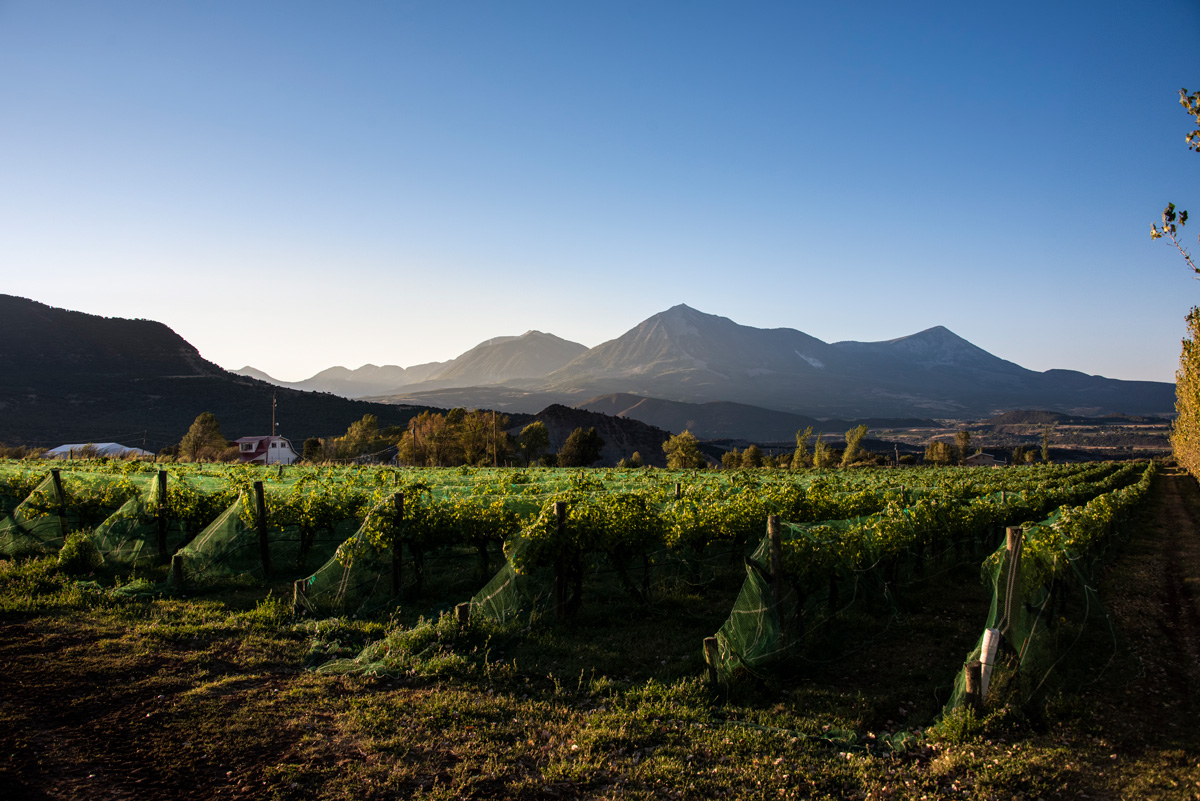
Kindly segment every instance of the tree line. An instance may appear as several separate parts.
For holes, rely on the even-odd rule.
[[[369,414],[351,423],[343,435],[306,438],[301,449],[301,458],[308,463],[337,462],[395,462],[402,465],[424,467],[486,466],[590,466],[599,460],[605,443],[594,427],[574,429],[557,451],[551,450],[549,433],[543,421],[535,421],[527,425],[515,437],[508,432],[511,422],[508,416],[491,411],[456,408],[444,413],[426,411],[411,418],[406,426],[380,427],[377,416]],[[217,417],[206,411],[197,417],[179,444],[169,449],[165,455],[184,461],[237,461],[239,448],[223,436]]]

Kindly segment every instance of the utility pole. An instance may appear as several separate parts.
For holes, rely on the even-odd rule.
[[[275,419],[276,413],[276,392],[273,391],[272,396],[271,426],[270,430],[271,432],[267,448],[267,454],[265,458],[265,464],[270,464],[270,455],[271,449],[274,443],[276,423]]]

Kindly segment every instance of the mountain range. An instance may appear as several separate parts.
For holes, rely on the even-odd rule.
[[[287,386],[247,367],[237,376],[204,359],[196,349],[160,322],[100,317],[52,307],[22,298],[0,294],[0,439],[11,443],[58,444],[54,441],[138,441],[129,431],[141,432],[150,447],[177,442],[199,412],[214,412],[230,438],[269,430],[273,395],[281,432],[294,439],[338,434],[365,413],[375,414],[383,425],[402,425],[421,409],[463,407],[532,415],[555,404],[677,432],[688,427],[699,437],[762,441],[785,440],[804,427],[837,432],[861,420],[874,427],[927,426],[929,418],[980,419],[1010,410],[1032,408],[1073,415],[1172,415],[1174,384],[1122,381],[1065,370],[1031,371],[990,354],[940,326],[887,342],[824,342],[794,329],[758,329],[681,305],[650,317],[623,335],[591,349],[542,332],[490,339],[449,362],[402,367],[331,368],[306,381]]]
[[[619,337],[590,349],[562,347],[554,352],[558,359],[520,359],[513,354],[533,344],[532,334],[483,343],[423,380],[409,382],[368,397],[375,401],[447,407],[462,406],[531,413],[553,403],[610,411],[677,431],[679,421],[695,420],[698,436],[725,436],[762,427],[794,431],[801,418],[982,418],[1013,409],[1040,408],[1074,415],[1131,414],[1171,415],[1174,405],[1174,385],[1165,382],[1123,381],[1066,370],[1033,371],[988,353],[940,325],[884,342],[826,342],[791,328],[759,329],[680,305],[650,317]],[[507,368],[507,363],[524,365],[521,374]]]
[[[301,382],[282,382],[248,365],[233,373],[300,390],[327,392],[349,398],[359,398],[386,394],[411,385],[419,385],[425,390],[437,388],[500,384],[510,381],[541,377],[567,364],[588,350],[584,345],[568,341],[553,335],[531,330],[519,336],[502,336],[487,340],[448,362],[431,362],[406,368],[394,365],[379,366],[368,364],[353,370],[339,366],[326,369]]]

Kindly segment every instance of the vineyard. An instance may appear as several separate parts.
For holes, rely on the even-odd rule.
[[[979,614],[980,639],[945,701],[945,715],[966,705],[979,712],[998,686],[1008,699],[1033,697],[1097,608],[1091,578],[1113,532],[1149,489],[1155,465],[1109,463],[993,470],[671,472],[658,470],[591,471],[470,469],[288,468],[174,465],[164,471],[143,462],[75,462],[50,471],[40,464],[9,463],[0,468],[0,553],[12,557],[56,554],[60,564],[117,581],[123,593],[163,594],[240,592],[290,585],[294,616],[309,619],[389,617],[429,628],[444,614],[461,627],[536,627],[541,620],[568,624],[588,606],[650,616],[663,601],[684,593],[729,608],[726,622],[694,646],[703,653],[706,679],[719,687],[786,674],[797,656],[830,645],[825,632],[895,615],[908,588],[964,563],[980,564],[992,588],[992,604]],[[383,638],[351,659],[333,659],[319,669],[339,673],[399,674],[412,668],[412,654]]]

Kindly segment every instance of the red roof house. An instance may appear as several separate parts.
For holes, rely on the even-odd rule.
[[[300,457],[287,439],[279,436],[256,436],[241,438],[235,441],[239,449],[239,461],[243,463],[276,464],[283,464],[288,465],[297,461]]]

